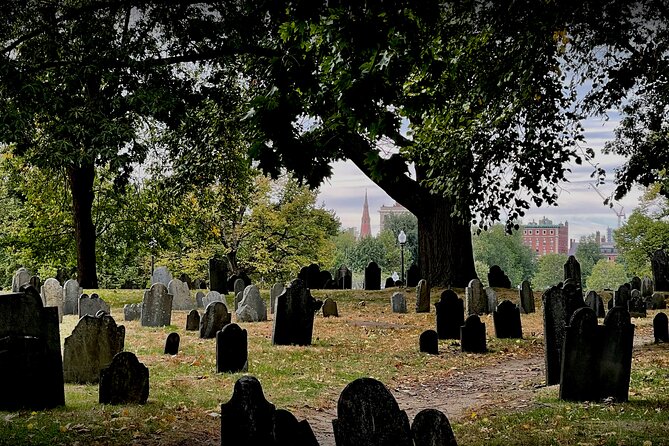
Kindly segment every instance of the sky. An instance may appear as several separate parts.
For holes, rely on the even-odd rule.
[[[545,217],[556,223],[568,221],[569,225],[569,238],[578,240],[582,236],[586,236],[598,231],[606,237],[607,227],[618,228],[618,218],[614,210],[619,211],[622,205],[624,214],[629,215],[638,204],[642,191],[636,188],[616,204],[613,209],[603,204],[603,200],[592,187],[593,179],[589,177],[594,168],[585,162],[583,166],[570,165],[572,172],[567,174],[568,182],[559,184],[559,193],[558,206],[531,207],[523,219],[524,224]],[[340,161],[333,164],[333,176],[321,185],[318,203],[329,209],[334,210],[342,223],[342,228],[356,227],[360,231],[365,192],[367,192],[372,230],[373,235],[378,234],[380,217],[378,211],[382,205],[392,205],[395,201],[367,177],[351,161]],[[605,196],[609,196],[614,189],[614,169],[624,163],[624,158],[616,155],[603,155],[600,150],[607,140],[613,139],[613,130],[619,122],[613,114],[609,120],[591,119],[584,122],[586,143],[596,150],[595,162],[606,170],[605,184],[598,186],[599,191]]]

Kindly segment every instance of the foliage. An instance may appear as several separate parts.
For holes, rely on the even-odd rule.
[[[564,265],[568,259],[568,255],[557,253],[550,253],[539,257],[537,264],[537,270],[532,279],[532,285],[537,289],[542,290],[555,285],[563,281],[564,275]]]
[[[477,276],[483,285],[486,286],[488,285],[488,281],[487,277],[488,271],[489,273],[490,266],[480,260],[475,260],[475,267],[477,275]]]
[[[529,280],[533,275],[536,269],[535,256],[530,247],[523,244],[522,233],[518,230],[513,230],[511,234],[506,233],[504,225],[498,224],[492,226],[487,230],[474,234],[473,241],[473,246],[475,259],[489,267],[495,265],[500,266],[510,279],[512,285],[518,285],[524,280]],[[479,277],[487,280],[488,269],[484,271],[484,275]]]
[[[627,273],[634,276],[652,276],[650,265],[650,260],[655,250],[669,248],[669,222],[662,220],[658,220],[651,216],[645,215],[642,210],[635,209],[628,218],[623,226],[614,232],[614,238],[622,260],[627,268]]]
[[[587,277],[586,284],[587,289],[594,290],[602,290],[607,289],[616,291],[621,284],[628,282],[628,277],[625,271],[625,266],[619,263],[609,261],[606,259],[601,259],[596,263],[592,269],[591,274]]]
[[[578,261],[580,265],[582,281],[585,282],[590,274],[595,264],[603,258],[600,252],[600,245],[595,239],[594,234],[586,237],[581,238],[575,253],[575,257]]]
[[[410,255],[411,259],[418,260],[418,225],[417,218],[412,214],[406,213],[404,214],[391,214],[385,217],[384,226],[381,236],[385,232],[390,232],[387,236],[389,240],[393,238],[395,246],[397,243],[397,238],[401,230],[404,230],[407,237],[404,249],[405,251],[405,262],[409,264],[406,256]],[[399,266],[399,260],[396,264]],[[389,261],[388,263],[393,263]]]

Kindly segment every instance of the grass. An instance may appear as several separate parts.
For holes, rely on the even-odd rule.
[[[346,384],[358,377],[371,376],[391,387],[428,383],[447,377],[454,370],[469,370],[495,364],[507,359],[543,355],[541,312],[523,316],[523,340],[499,340],[494,338],[491,316],[481,317],[487,326],[489,353],[484,355],[462,354],[456,342],[440,341],[440,356],[430,356],[417,352],[418,336],[424,330],[435,326],[434,307],[429,315],[412,312],[415,299],[413,290],[407,290],[409,314],[391,313],[389,301],[392,291],[337,291],[314,291],[316,298],[333,297],[338,303],[340,318],[315,318],[313,343],[311,347],[271,346],[272,322],[239,324],[249,332],[249,373],[259,378],[268,401],[298,414],[309,408],[332,410],[339,394]],[[141,301],[143,290],[85,290],[97,293],[112,306],[112,316],[126,327],[125,351],[133,351],[150,370],[150,400],[145,406],[107,406],[98,404],[98,385],[65,385],[66,407],[42,412],[0,412],[0,444],[86,445],[169,444],[218,444],[220,403],[230,400],[234,383],[242,374],[215,374],[215,341],[199,339],[198,332],[185,332],[186,311],[174,311],[171,326],[158,328],[141,327],[138,321],[123,322],[123,304]],[[643,347],[635,352],[629,403],[612,405],[568,404],[557,399],[555,387],[540,390],[532,407],[523,411],[505,411],[503,407],[489,408],[459,420],[451,420],[460,444],[575,444],[662,444],[661,431],[668,432],[669,389],[667,345]],[[174,330],[181,335],[180,352],[175,356],[163,355],[165,337]],[[71,333],[77,321],[76,316],[65,316],[61,329],[61,341]],[[648,336],[652,321],[637,319],[637,335]],[[506,297],[517,301],[517,291],[499,290],[500,299]],[[433,302],[440,290],[433,290]]]

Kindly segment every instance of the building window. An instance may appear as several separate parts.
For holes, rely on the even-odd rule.
[[[542,235],[546,235],[546,230],[543,230],[542,233]]]
[[[553,235],[554,233],[554,231],[552,230],[550,230],[550,235]]]

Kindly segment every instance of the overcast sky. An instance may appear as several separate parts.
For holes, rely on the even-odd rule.
[[[579,240],[580,236],[591,234],[598,230],[605,236],[607,227],[617,228],[618,219],[614,211],[604,204],[602,199],[590,185],[593,181],[590,177],[594,167],[586,164],[581,166],[571,165],[572,173],[568,175],[569,182],[560,184],[561,189],[558,206],[535,208],[531,208],[523,219],[524,223],[546,217],[555,223],[569,221],[569,237]],[[382,205],[392,205],[395,201],[367,177],[350,161],[334,163],[332,178],[324,182],[320,189],[319,202],[329,209],[333,209],[341,220],[343,228],[354,227],[360,230],[365,191],[367,191],[372,229],[372,234],[377,234],[379,227],[379,210]],[[586,142],[596,149],[603,147],[606,141],[613,138],[613,130],[618,122],[613,117],[608,121],[595,119],[584,122]],[[613,190],[614,168],[621,165],[624,159],[614,155],[604,155],[598,151],[595,161],[607,171],[606,183],[598,188],[607,197]],[[641,190],[634,190],[614,207],[617,211],[622,204],[625,213],[629,215],[637,205]]]

